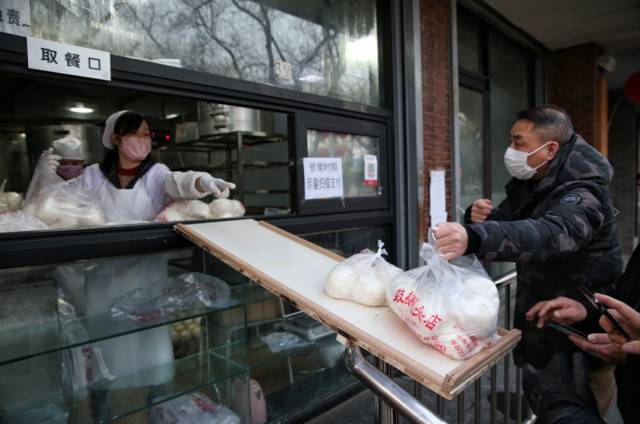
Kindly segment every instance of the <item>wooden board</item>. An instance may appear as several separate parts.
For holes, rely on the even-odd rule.
[[[466,361],[457,361],[446,356],[419,341],[402,321],[387,307],[370,307],[329,297],[324,290],[325,280],[331,269],[344,258],[267,223],[248,219],[187,225],[179,224],[175,227],[178,232],[196,244],[268,290],[281,297],[352,342],[446,398],[451,399],[510,351],[520,339],[519,330],[499,331],[500,337],[495,344]]]

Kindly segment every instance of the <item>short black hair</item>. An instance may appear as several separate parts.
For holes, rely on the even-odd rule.
[[[516,115],[518,120],[527,120],[534,124],[533,128],[544,140],[553,139],[561,145],[567,143],[572,139],[574,132],[574,128],[571,119],[565,110],[558,106],[551,104],[546,104],[540,106],[534,107],[520,111]]]
[[[120,115],[116,121],[114,128],[113,134],[120,136],[131,134],[135,134],[139,128],[142,122],[146,121],[146,117],[140,113],[132,111],[128,111]]]

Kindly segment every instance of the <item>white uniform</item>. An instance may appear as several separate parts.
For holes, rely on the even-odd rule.
[[[197,199],[208,195],[197,190],[195,186],[196,180],[203,173],[190,171],[186,172],[173,172],[165,165],[156,163],[137,181],[132,189],[121,189],[116,187],[106,177],[97,164],[93,164],[85,169],[84,173],[75,179],[71,183],[91,192],[96,195],[105,215],[106,220],[111,223],[128,223],[152,220],[172,199]]]

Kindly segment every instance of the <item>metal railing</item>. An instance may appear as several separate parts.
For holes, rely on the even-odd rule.
[[[530,424],[535,421],[535,415],[530,414],[522,399],[522,370],[513,366],[510,353],[505,357],[502,364],[502,379],[503,401],[502,405],[498,404],[498,372],[501,364],[495,365],[473,384],[473,404],[470,409],[465,402],[465,394],[470,388],[460,394],[453,401],[447,401],[442,397],[422,388],[420,384],[414,381],[414,394],[410,395],[391,378],[394,374],[388,365],[384,364],[383,372],[367,361],[357,347],[350,345],[347,351],[347,365],[353,374],[375,393],[377,408],[385,409],[384,404],[378,399],[382,398],[392,409],[378,415],[378,421],[382,423],[398,423],[398,412],[413,423],[473,422],[477,424],[489,421],[493,424],[498,422],[498,410],[501,406],[502,422],[507,423],[513,422]],[[511,315],[513,310],[512,300],[513,288],[516,282],[516,272],[514,271],[498,279],[495,283],[503,300],[503,313],[502,326],[509,331],[512,327]],[[482,414],[483,384],[488,378],[490,382],[489,397],[489,420]],[[435,413],[428,408],[427,404],[435,401]],[[511,415],[512,398],[515,402],[515,413]],[[453,403],[457,403],[455,410],[448,408]],[[515,414],[515,421],[511,416]]]

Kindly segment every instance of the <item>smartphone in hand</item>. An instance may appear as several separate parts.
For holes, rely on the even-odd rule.
[[[607,307],[596,299],[592,292],[586,287],[586,286],[582,285],[578,287],[582,294],[589,302],[592,306],[608,319],[617,332],[622,336],[628,341],[632,340],[629,335],[624,329],[620,323],[610,314]]]
[[[569,325],[568,325],[553,321],[547,321],[544,326],[551,328],[564,334],[568,336],[571,335],[579,337],[587,341],[587,335],[581,331]]]

